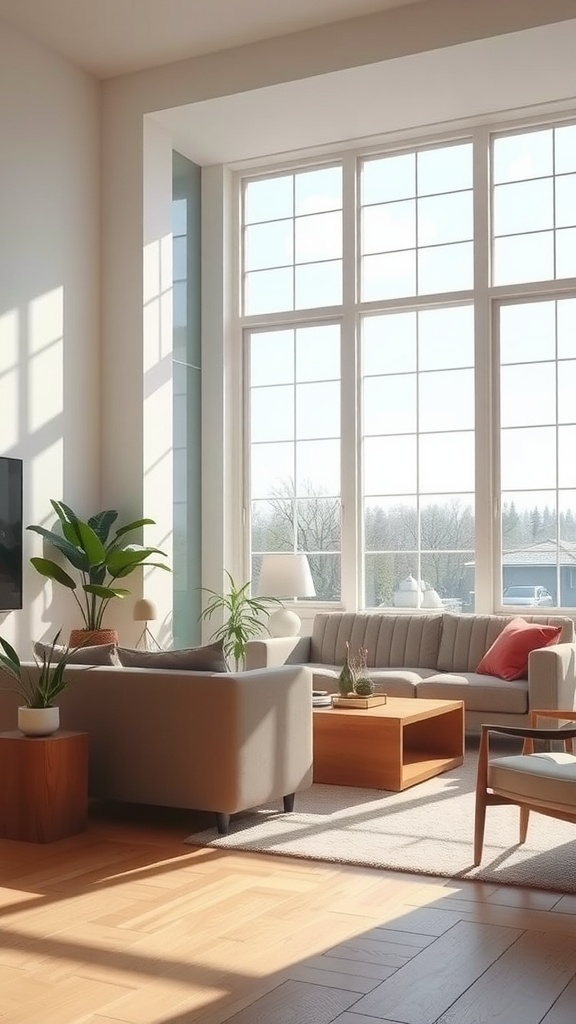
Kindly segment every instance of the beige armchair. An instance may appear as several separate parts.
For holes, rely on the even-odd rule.
[[[532,811],[576,823],[576,758],[572,739],[576,736],[576,726],[549,729],[537,727],[539,717],[565,721],[576,721],[576,711],[532,710],[528,727],[515,727],[482,725],[478,759],[474,838],[474,865],[480,865],[482,855],[486,810],[488,805],[505,804],[517,805],[520,809],[519,842],[525,843],[530,813]],[[489,737],[491,733],[523,737],[524,742],[521,754],[490,758]],[[534,740],[561,741],[564,750],[534,752]]]
[[[293,809],[294,795],[312,784],[312,673],[307,667],[292,666],[234,673],[217,673],[162,669],[71,665],[67,670],[69,685],[59,696],[61,728],[88,732],[89,745],[89,793],[97,799],[166,806],[213,812],[219,832],[227,833],[232,814],[274,801],[282,802],[285,812]],[[0,730],[15,728],[17,696],[8,691],[0,669]],[[32,675],[38,666],[28,665]]]

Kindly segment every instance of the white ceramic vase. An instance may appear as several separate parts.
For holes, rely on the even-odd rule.
[[[33,708],[23,706],[18,708],[18,728],[24,735],[31,736],[47,736],[56,732],[59,728],[60,720],[59,711],[59,707]]]

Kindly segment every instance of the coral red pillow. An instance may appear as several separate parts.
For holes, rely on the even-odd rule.
[[[499,677],[508,681],[528,677],[528,656],[532,650],[552,645],[557,641],[562,630],[562,626],[551,626],[527,621],[520,617],[516,617],[507,624],[483,657],[477,667],[476,672]]]

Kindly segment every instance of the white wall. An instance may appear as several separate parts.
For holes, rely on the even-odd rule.
[[[0,21],[0,454],[24,459],[24,523],[50,524],[51,516],[50,498],[63,499],[84,514],[96,511],[100,500],[100,444],[99,269],[100,247],[100,88],[97,82]],[[0,614],[0,633],[28,657],[31,642],[62,626],[79,625],[70,593],[52,590],[29,565],[29,556],[41,553],[41,538],[24,530],[24,610]]]

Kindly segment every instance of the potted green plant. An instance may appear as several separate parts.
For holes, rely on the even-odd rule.
[[[110,532],[118,517],[116,509],[102,511],[84,521],[68,506],[62,502],[51,499],[51,504],[59,520],[61,533],[32,524],[26,528],[37,533],[50,543],[67,561],[74,572],[74,576],[55,561],[42,557],[31,557],[30,562],[42,576],[71,590],[80,612],[84,626],[79,630],[73,630],[70,639],[71,644],[110,642],[117,640],[117,635],[102,636],[97,634],[116,631],[103,631],[103,616],[111,600],[129,595],[129,590],[116,585],[116,581],[122,580],[140,567],[152,566],[171,571],[167,565],[152,558],[156,555],[167,557],[161,549],[126,542],[127,535],[156,522],[152,519],[140,519],[121,526],[110,537]]]
[[[240,586],[236,584],[230,573],[225,570],[229,585],[227,592],[221,594],[209,588],[199,588],[205,593],[211,595],[206,606],[199,616],[199,621],[208,620],[217,612],[222,612],[224,616],[224,623],[215,630],[210,639],[215,641],[223,640],[225,656],[234,658],[236,671],[244,665],[247,641],[263,633],[271,635],[264,619],[271,614],[272,606],[283,604],[279,599],[266,597],[252,597],[249,592],[250,581]]]
[[[45,736],[57,731],[59,727],[59,707],[53,703],[68,682],[65,671],[70,658],[77,648],[65,647],[56,657],[56,650],[61,631],[59,630],[52,643],[40,657],[34,653],[38,672],[32,672],[21,664],[19,657],[13,647],[4,638],[0,637],[0,666],[15,685],[4,687],[18,694],[23,702],[18,708],[18,727],[25,735],[36,736]]]

